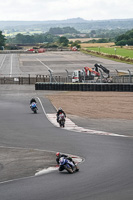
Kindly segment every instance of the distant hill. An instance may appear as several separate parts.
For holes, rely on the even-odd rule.
[[[0,30],[4,31],[6,30],[10,32],[13,31],[24,31],[26,30],[28,32],[32,31],[39,30],[42,32],[46,32],[49,31],[50,28],[58,27],[62,27],[69,26],[74,28],[79,31],[83,33],[86,33],[92,30],[103,29],[115,29],[119,28],[120,29],[124,29],[129,30],[133,28],[133,18],[131,19],[119,19],[101,20],[85,20],[81,18],[71,18],[73,19],[59,20],[41,21],[0,21]]]

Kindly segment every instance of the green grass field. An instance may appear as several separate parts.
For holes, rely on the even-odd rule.
[[[91,50],[93,50],[98,52],[105,53],[112,55],[115,54],[113,55],[118,55],[126,57],[133,58],[133,50],[129,49],[122,48],[112,47],[107,48],[103,47],[89,47],[86,49]]]

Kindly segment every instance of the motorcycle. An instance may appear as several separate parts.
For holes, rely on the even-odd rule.
[[[63,113],[61,115],[60,113],[58,120],[60,127],[65,127],[65,117]]]
[[[63,171],[65,169],[68,173],[72,174],[74,172],[79,171],[79,170],[76,164],[75,164],[71,161],[68,159],[64,157],[61,157],[59,161],[59,169],[61,167]]]
[[[31,110],[36,114],[38,109],[37,106],[37,105],[34,101],[30,106]]]

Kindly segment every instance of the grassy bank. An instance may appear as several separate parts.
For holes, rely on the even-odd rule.
[[[110,48],[102,47],[89,47],[85,49],[89,50],[94,51],[101,53],[105,53],[111,55],[117,55],[130,58],[133,58],[133,50],[132,49],[128,49],[116,47],[108,47]]]
[[[89,44],[85,46],[82,46],[81,44],[81,51],[85,53],[101,57],[113,60],[120,62],[128,63],[129,64],[133,64],[133,50],[131,47],[130,49],[128,48],[123,47],[123,48],[118,47],[111,45],[109,44],[111,43],[105,44],[105,43],[101,45],[97,43],[96,45],[96,42],[94,47],[93,44]]]

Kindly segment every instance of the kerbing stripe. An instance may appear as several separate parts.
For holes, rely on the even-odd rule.
[[[78,132],[82,132],[91,134],[104,135],[111,136],[124,137],[128,137],[130,136],[116,134],[114,133],[107,132],[94,130],[88,129],[82,128],[84,127],[79,127],[73,122],[68,118],[66,118],[66,120],[65,127],[63,129],[74,131]],[[59,127],[59,125],[56,120],[56,113],[54,114],[46,114],[48,119],[50,119],[48,120],[52,122],[50,123],[52,123],[57,127]]]

